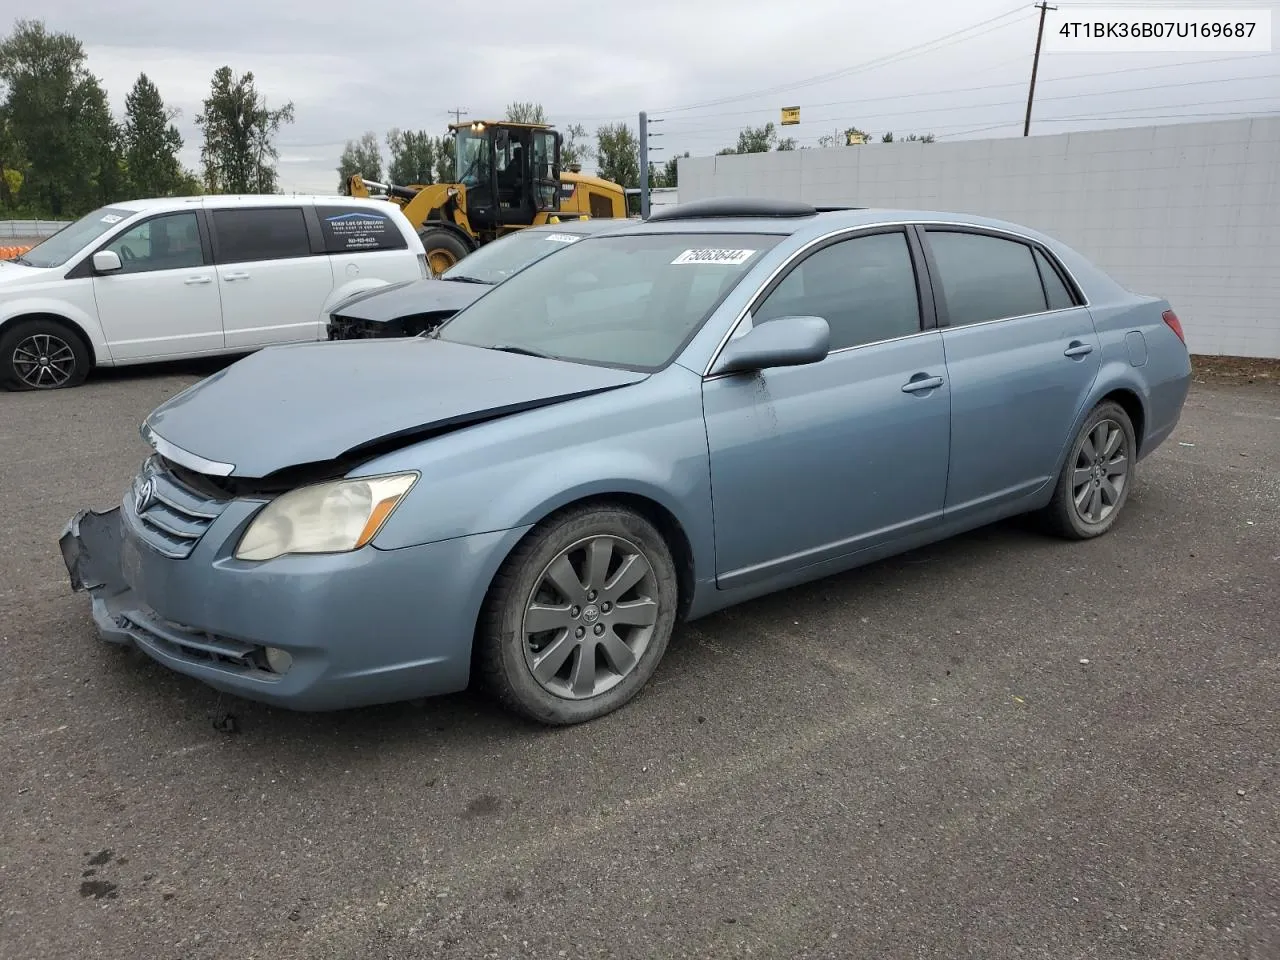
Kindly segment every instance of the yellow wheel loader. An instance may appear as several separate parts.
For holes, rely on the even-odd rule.
[[[398,205],[422,238],[431,272],[438,275],[479,246],[514,230],[579,218],[627,218],[627,197],[621,185],[574,170],[561,171],[560,156],[563,135],[548,125],[495,121],[451,124],[457,182],[403,186],[366,180],[359,174],[352,175],[347,182],[347,194],[358,197],[383,196]]]

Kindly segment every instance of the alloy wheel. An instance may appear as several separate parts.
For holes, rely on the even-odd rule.
[[[49,389],[62,386],[67,383],[75,372],[76,360],[74,352],[70,344],[56,335],[45,333],[35,333],[21,340],[14,348],[11,360],[13,370],[21,381],[28,386],[37,389]]]
[[[1130,466],[1128,446],[1124,429],[1115,420],[1105,419],[1098,422],[1084,438],[1078,449],[1073,470],[1071,486],[1073,503],[1078,516],[1086,523],[1094,525],[1105,522],[1115,510],[1120,501],[1129,477]]]
[[[639,546],[619,536],[599,535],[581,539],[563,550],[543,569],[526,604],[522,622],[525,662],[535,680],[543,689],[562,698],[580,700],[601,695],[623,681],[635,669],[653,637],[658,617],[658,583],[653,567]]]

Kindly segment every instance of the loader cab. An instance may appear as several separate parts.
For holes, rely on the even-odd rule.
[[[499,233],[509,227],[530,226],[541,214],[558,212],[560,205],[560,133],[545,125],[477,121],[476,123],[452,125],[455,141],[455,169],[458,182],[466,187],[467,215],[473,227],[481,231]]]

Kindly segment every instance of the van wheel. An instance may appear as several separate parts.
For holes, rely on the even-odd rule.
[[[37,319],[9,324],[0,334],[0,385],[10,391],[58,389],[77,386],[85,380],[91,367],[89,351],[82,337],[63,323],[48,319]]]
[[[425,249],[428,266],[436,277],[462,259],[470,252],[466,244],[452,231],[436,227],[425,227],[418,233]]]
[[[677,615],[678,583],[672,555],[660,532],[641,515],[623,507],[593,505],[569,509],[540,523],[511,553],[496,577],[482,613],[477,638],[477,664],[486,686],[505,707],[548,725],[568,725],[590,720],[618,709],[634,697],[654,673],[667,648]]]

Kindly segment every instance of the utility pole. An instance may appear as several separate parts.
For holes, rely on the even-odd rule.
[[[1029,136],[1029,132],[1038,66],[1046,14],[1048,10],[1055,10],[1059,8],[1048,6],[1045,0],[1041,0],[1041,2],[1035,5],[1040,11],[1040,16],[1028,96],[1023,135],[1025,137]]]
[[[661,119],[649,119],[646,112],[642,111],[639,114],[639,170],[640,182],[639,191],[641,207],[640,212],[642,219],[648,219],[650,211],[649,158],[650,147],[648,143],[650,135],[648,131],[648,124],[662,122]],[[661,150],[661,147],[654,147],[653,150]],[[652,136],[661,136],[661,134],[652,134]]]
[[[460,123],[462,115],[468,115],[469,111],[461,108],[445,111],[455,116],[455,123]]]

